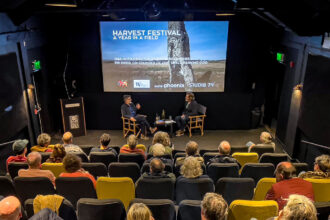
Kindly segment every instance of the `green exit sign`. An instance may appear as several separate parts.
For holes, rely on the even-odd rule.
[[[284,61],[284,54],[283,53],[279,53],[278,51],[277,56],[277,61],[281,63],[285,62]]]
[[[40,60],[36,60],[32,62],[32,68],[34,72],[41,70],[41,61]]]

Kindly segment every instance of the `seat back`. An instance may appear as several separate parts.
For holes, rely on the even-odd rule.
[[[114,149],[117,153],[118,155],[120,152],[120,146],[116,145],[110,145],[110,147]]]
[[[231,153],[230,151],[231,155],[238,152],[241,153],[248,152],[248,147],[246,146],[232,146],[231,149]]]
[[[83,198],[78,200],[77,207],[78,219],[81,220],[89,220],[93,219],[102,220],[124,220],[126,219],[126,215],[125,208],[123,204],[120,200],[116,199],[107,199],[101,200],[89,198]]]
[[[316,208],[317,212],[317,215],[318,219],[322,220],[325,219],[323,220],[328,220],[330,216],[330,202],[315,202],[314,204]]]
[[[91,151],[91,149],[95,147],[94,145],[79,145],[79,147],[83,150],[86,155],[89,155]]]
[[[212,163],[207,167],[207,171],[208,175],[213,181],[215,184],[220,178],[225,177],[239,177],[238,170],[239,172],[239,167],[237,163]]]
[[[173,201],[165,199],[140,199],[136,198],[131,201],[130,206],[135,203],[142,203],[148,206],[148,207],[151,211],[154,219],[157,220],[175,220],[176,218],[176,214],[175,207]]]
[[[92,152],[89,154],[90,162],[99,162],[103,163],[107,168],[111,162],[117,162],[117,157],[114,153],[110,152]]]
[[[61,195],[70,201],[75,208],[76,208],[77,201],[81,198],[96,198],[96,193],[94,188],[93,183],[89,178],[85,177],[58,177],[56,180],[56,191],[57,191],[59,195]]]
[[[11,195],[16,196],[16,194],[14,186],[12,181],[8,178],[4,176],[0,176],[0,195],[4,197],[10,196]]]
[[[246,163],[258,163],[258,154],[256,153],[241,153],[237,152],[237,153],[232,154],[232,158],[233,156],[240,164],[242,168]]]
[[[97,181],[96,191],[97,193],[97,198],[100,199],[118,199],[122,201],[125,207],[126,210],[128,206],[130,201],[135,198],[135,189],[134,184],[131,178],[125,177],[113,177],[115,178],[107,177],[99,177]]]
[[[43,162],[41,170],[42,169],[43,170],[49,170],[53,173],[55,177],[59,177],[59,176],[62,172],[66,172],[65,171],[63,164],[64,163],[44,163]]]
[[[306,163],[292,163],[296,169],[296,173],[298,176],[301,172],[305,171],[306,173],[309,169],[308,168],[308,164]]]
[[[47,162],[46,161],[50,156],[52,153],[50,152],[38,152],[40,153],[42,158],[41,163]]]
[[[251,178],[239,178],[225,177],[218,180],[215,188],[215,192],[222,195],[229,205],[232,201],[233,201],[237,199],[244,199],[249,200],[253,198],[255,184],[253,179]]]
[[[92,175],[93,175],[95,179],[96,179],[101,176],[108,176],[108,171],[106,166],[102,163],[82,163],[82,168],[87,171]]]
[[[204,153],[203,157],[205,165],[206,164],[211,160],[209,159],[211,159],[216,156],[220,154],[217,152],[207,152],[205,153]]]
[[[168,154],[165,154],[161,156],[161,158],[170,159],[172,159],[172,155]],[[147,157],[147,159],[149,159],[153,157],[153,154],[148,154]]]
[[[89,162],[89,160],[86,154],[81,152],[75,152],[70,154],[73,154],[81,158],[82,162]]]
[[[15,177],[14,182],[14,184],[16,191],[17,196],[19,197],[22,203],[23,204],[25,200],[32,198],[40,194],[42,195],[46,195],[55,194],[56,192],[53,185],[49,179],[50,178],[44,177]]]
[[[177,153],[185,153],[185,151],[183,150],[179,150],[175,149],[173,150],[172,151],[172,158],[174,158]]]
[[[210,149],[212,150],[205,149],[201,149],[199,152],[200,155],[203,156],[204,156],[205,153],[216,153],[220,151],[217,149]]]
[[[276,179],[274,178],[263,178],[258,181],[254,194],[253,200],[264,200],[268,191],[275,182],[276,184]]]
[[[194,179],[182,178],[178,178],[176,182],[176,201],[178,205],[182,200],[187,200],[185,199],[192,200],[202,200],[204,196],[207,192],[214,192],[214,185],[212,179],[208,178],[200,178]]]
[[[174,157],[174,165],[176,162],[177,158],[181,157],[185,157],[186,155],[187,154],[183,152],[179,152],[175,154]]]
[[[257,201],[239,200],[235,200],[230,204],[228,216],[227,220],[235,220],[239,219],[240,220],[261,219],[267,219],[276,216],[278,216],[278,207],[277,202],[272,200],[262,201]]]
[[[27,163],[21,162],[12,162],[8,164],[8,171],[12,179],[13,179],[18,176],[18,171],[21,169],[28,169],[28,167]]]
[[[253,146],[250,151],[250,152],[254,152],[258,153],[258,154],[260,158],[262,154],[267,153],[274,153],[275,151],[275,147],[270,144],[260,144]]]
[[[136,163],[122,163],[114,162],[116,163],[111,163],[109,166],[109,176],[112,177],[128,177],[130,178],[135,182],[139,179],[140,175],[140,168],[138,164]]]
[[[202,114],[200,115],[205,115],[206,113],[207,107],[204,106],[200,104],[198,106],[198,113]]]
[[[150,163],[144,163],[141,169],[141,174],[145,173],[146,172],[150,172]],[[173,173],[173,168],[172,164],[167,164],[166,162],[164,170],[168,172]]]
[[[185,219],[194,220],[201,220],[201,201],[197,200],[184,200],[180,202],[178,210],[177,220],[187,220]]]
[[[119,156],[118,162],[120,162],[124,163],[131,162],[129,163],[134,162],[136,163],[140,166],[138,167],[142,167],[143,164],[145,160],[144,156],[140,154],[126,153],[123,153],[119,154]]]
[[[314,196],[315,202],[329,202],[330,200],[330,179],[316,179],[306,178],[305,180],[312,183],[314,192]]]
[[[150,179],[143,178],[137,182],[136,187],[135,194],[136,192],[136,198],[151,199],[167,199],[174,200],[174,187],[175,183],[172,179],[168,178]]]
[[[246,163],[242,169],[242,171],[240,177],[249,177],[254,179],[255,183],[256,185],[260,179],[267,177],[273,177],[275,169],[273,164],[269,163]]]
[[[289,161],[290,158],[289,155],[288,155],[284,153],[264,153],[260,158],[260,163],[270,163],[274,164],[275,168],[280,162],[285,161]]]

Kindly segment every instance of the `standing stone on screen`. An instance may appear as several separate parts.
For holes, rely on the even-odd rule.
[[[169,64],[170,83],[185,83],[185,90],[187,91],[191,90],[189,85],[194,82],[194,77],[193,70],[191,64],[186,63],[190,58],[190,48],[189,37],[187,31],[186,31],[184,22],[172,21],[168,21],[168,30],[178,32],[181,34],[179,35],[167,35],[167,44]]]

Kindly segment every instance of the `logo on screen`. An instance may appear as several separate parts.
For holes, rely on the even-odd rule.
[[[120,87],[124,88],[128,87],[128,85],[127,80],[121,80],[117,82],[117,85]]]
[[[134,88],[150,88],[150,80],[134,80]]]

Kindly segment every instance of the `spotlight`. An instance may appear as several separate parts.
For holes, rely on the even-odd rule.
[[[299,84],[295,86],[294,89],[294,90],[298,91],[296,90],[300,90],[300,92],[303,88],[303,84]]]

